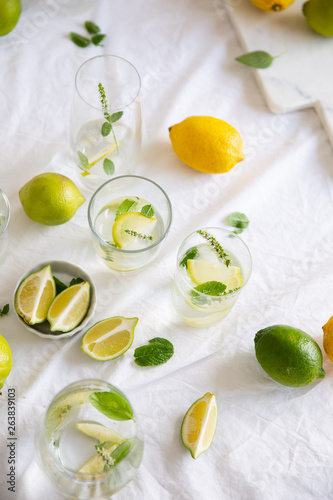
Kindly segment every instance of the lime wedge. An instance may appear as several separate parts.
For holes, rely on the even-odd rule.
[[[110,442],[110,444],[119,444],[125,440],[115,431],[103,425],[97,423],[89,422],[80,422],[75,424],[75,426],[78,430],[91,437],[97,439],[101,443],[106,442]]]
[[[82,467],[77,471],[81,473],[94,474],[103,472],[105,464],[105,460],[101,456],[96,454],[95,456],[94,456],[82,465]],[[118,444],[113,444],[106,447],[105,448],[105,452],[109,453],[110,454],[117,448]]]
[[[82,282],[67,288],[57,295],[51,304],[47,313],[47,319],[50,324],[50,331],[56,331],[67,332],[72,330],[81,323],[81,322],[86,315],[90,302],[90,284],[87,282]]]
[[[126,230],[129,230],[149,236],[151,235],[155,227],[157,221],[155,217],[150,218],[145,216],[138,212],[127,212],[119,217],[115,222],[112,229],[112,235],[114,243],[120,248],[124,248],[130,243],[132,243],[135,237],[127,233]]]
[[[227,286],[226,291],[232,290],[241,286],[243,280],[240,274],[240,267],[232,266],[227,267],[223,264],[219,262],[206,261],[197,259],[187,259],[187,266],[189,274],[193,281],[198,285],[211,281],[217,281],[221,282]]]
[[[186,448],[190,451],[193,458],[195,459],[203,452],[209,448],[213,439],[215,433],[217,421],[217,407],[215,395],[208,392],[204,396],[193,403],[185,415],[182,423],[181,432],[181,439]]]

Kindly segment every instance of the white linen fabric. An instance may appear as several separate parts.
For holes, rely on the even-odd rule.
[[[129,397],[140,421],[145,439],[144,459],[135,479],[114,497],[118,500],[142,499],[147,500],[282,500],[332,499],[333,486],[332,387],[333,365],[324,353],[325,379],[304,388],[293,389],[278,385],[268,377],[255,359],[254,336],[259,329],[273,324],[288,324],[306,331],[322,346],[322,326],[333,312],[332,149],[313,109],[281,116],[270,114],[250,69],[234,61],[243,52],[225,10],[216,0],[99,0],[89,12],[68,16],[61,14],[55,0],[22,0],[22,14],[15,31],[0,39],[0,77],[1,189],[7,194],[11,207],[9,248],[0,268],[0,307],[10,301],[10,314],[0,318],[0,332],[9,341],[13,355],[13,369],[4,387],[0,403],[1,469],[0,500],[62,500],[40,471],[35,461],[34,432],[54,394],[70,383],[85,378],[101,378],[119,387]],[[17,192],[32,176],[49,171],[60,172],[78,183],[75,167],[69,158],[69,112],[75,72],[84,60],[102,53],[116,54],[133,62],[142,77],[143,147],[135,173],[153,179],[167,191],[173,206],[173,224],[164,246],[155,263],[138,275],[125,277],[111,272],[96,258],[86,217],[90,193],[77,184],[87,199],[70,222],[56,227],[41,226],[25,216]],[[91,359],[80,350],[81,333],[69,339],[51,341],[31,334],[16,320],[12,297],[17,281],[28,269],[45,260],[66,260],[82,266],[93,278],[97,288],[97,306],[94,321],[115,315],[140,317],[132,347],[122,358],[102,363]],[[178,246],[189,233],[203,226],[228,227],[226,217],[233,211],[245,212],[251,223],[242,236],[253,256],[253,274],[230,315],[221,323],[208,329],[195,329],[182,323],[172,308],[170,296]],[[232,124],[243,136],[246,159],[225,175],[205,175],[186,166],[174,155],[168,135],[168,127],[192,115],[216,116]],[[189,406],[209,390],[217,396],[218,422],[213,444],[207,452],[194,461],[180,441],[180,423]],[[133,361],[133,350],[157,335],[172,341],[176,353],[166,364],[152,368],[139,368]],[[16,389],[17,431],[17,462],[16,493],[8,492],[7,387]],[[87,18],[97,23],[107,35],[103,47],[79,48],[68,39],[70,30],[85,34],[83,24]]]

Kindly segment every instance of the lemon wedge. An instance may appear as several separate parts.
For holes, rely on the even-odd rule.
[[[227,267],[223,264],[219,262],[206,261],[197,259],[189,259],[187,262],[187,269],[192,280],[198,285],[211,281],[219,281],[227,286],[226,291],[232,290],[241,286],[243,280],[240,274],[240,267],[232,266]]]
[[[56,331],[67,332],[72,330],[78,326],[86,315],[90,302],[90,284],[87,282],[81,282],[81,283],[68,287],[57,295],[51,304],[47,313],[47,319],[50,324],[50,331]]]
[[[74,425],[78,430],[82,432],[88,436],[97,439],[101,443],[106,442],[110,442],[110,444],[119,444],[125,440],[115,431],[103,425],[97,423],[91,422],[79,422]]]
[[[154,229],[157,221],[155,217],[147,217],[138,212],[127,212],[115,220],[112,230],[112,235],[114,243],[120,248],[125,248],[128,244],[132,243],[135,237],[127,233],[126,230],[135,231],[135,232],[149,236],[151,236]]]

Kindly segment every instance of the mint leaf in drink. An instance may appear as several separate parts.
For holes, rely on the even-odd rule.
[[[206,295],[214,296],[218,296],[222,295],[225,291],[227,287],[226,285],[220,282],[216,281],[208,281],[197,286],[193,289],[195,290],[202,293]]]
[[[128,212],[129,212],[132,207],[134,208],[133,205],[136,205],[136,202],[132,200],[128,199],[125,199],[119,206],[117,210],[115,220],[116,220],[122,215]]]
[[[187,251],[184,257],[180,263],[181,266],[187,266],[187,261],[190,259],[194,259],[196,256],[198,252],[198,251],[197,247],[193,247],[193,248]]]
[[[89,396],[89,400],[92,405],[100,412],[109,418],[118,421],[133,420],[133,412],[131,407],[127,400],[119,393],[119,394],[111,392],[99,392],[95,391],[97,392],[92,392]]]
[[[123,112],[121,111],[117,112],[116,112],[111,115],[108,114],[107,119],[110,123],[114,123],[118,121],[123,115]]]
[[[82,152],[78,150],[78,155],[80,163],[80,166],[84,169],[90,168],[88,158]]]
[[[126,440],[117,446],[117,447],[110,455],[113,460],[114,460],[113,465],[114,466],[116,465],[127,456],[134,442],[134,438],[131,438]]]
[[[134,360],[137,365],[142,366],[157,366],[165,363],[173,356],[174,352],[174,348],[171,342],[166,339],[162,338],[155,338],[150,340],[149,341],[149,345],[142,346],[135,349],[134,354]]]
[[[94,22],[90,21],[86,21],[84,24],[85,27],[90,34],[96,34],[100,32],[101,30]]]
[[[251,67],[259,69],[264,69],[270,67],[275,57],[272,56],[268,53],[264,51],[254,51],[245,54],[234,59],[235,60]]]
[[[152,205],[144,205],[141,210],[141,214],[149,218],[152,218],[155,214],[155,213],[154,209]]]
[[[90,44],[90,40],[76,33],[72,32],[71,31],[69,35],[71,40],[78,46],[83,48],[89,45]]]
[[[106,158],[105,158],[103,162],[103,168],[104,172],[108,175],[113,175],[115,171],[115,166],[113,162],[110,159]]]
[[[4,305],[2,309],[0,309],[0,316],[4,316],[8,314],[9,310],[9,304],[5,304],[7,305]]]
[[[234,231],[235,235],[241,233],[244,229],[248,227],[249,223],[249,221],[246,215],[242,213],[238,212],[232,212],[234,213],[230,214],[228,219],[231,226],[237,228],[237,231]]]
[[[101,133],[103,137],[108,136],[110,133],[112,129],[112,125],[108,122],[104,122],[101,128]]]
[[[85,281],[81,278],[80,277],[76,278],[73,278],[70,282],[69,286],[72,286],[83,282]]]
[[[58,294],[67,288],[69,287],[59,279],[57,277],[53,276],[54,281],[56,286],[56,295]]]
[[[99,83],[98,86],[102,108],[103,115],[107,121],[102,126],[101,132],[103,136],[107,136],[111,131],[113,136],[117,151],[118,152],[119,145],[116,139],[115,133],[113,128],[112,123],[119,120],[124,113],[121,111],[110,115],[108,111],[108,102],[103,84]]]
[[[104,34],[97,34],[93,36],[91,40],[94,45],[99,46],[103,46],[101,43],[104,39],[106,35]]]

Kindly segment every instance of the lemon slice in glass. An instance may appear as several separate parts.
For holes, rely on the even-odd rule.
[[[56,331],[67,332],[72,330],[78,326],[86,315],[90,304],[90,284],[87,282],[82,282],[78,284],[70,286],[57,295],[51,304],[47,313],[47,319],[50,324],[50,331]]]
[[[94,474],[103,472],[105,464],[105,461],[102,456],[96,454],[95,456],[94,456],[84,464],[82,466],[78,471],[78,472],[83,473]],[[118,444],[112,444],[110,445],[105,447],[105,453],[110,454],[117,448]]]
[[[232,290],[241,286],[243,280],[240,274],[240,267],[232,266],[227,267],[223,264],[219,262],[206,261],[197,259],[189,259],[187,262],[187,266],[189,274],[193,281],[198,285],[211,281],[219,281],[227,286],[226,291]]]
[[[91,422],[79,422],[74,425],[78,430],[82,432],[88,436],[97,439],[101,443],[105,442],[109,442],[111,444],[118,444],[124,441],[124,440],[116,431],[105,426],[97,423]]]
[[[215,433],[217,421],[217,407],[215,395],[208,392],[204,396],[193,403],[185,415],[182,423],[181,432],[181,438],[184,445],[190,452],[193,458],[195,459],[202,453],[208,449],[211,444]]]
[[[150,218],[145,216],[138,212],[127,212],[119,217],[114,223],[112,230],[112,235],[114,243],[120,248],[125,248],[128,244],[132,243],[135,237],[127,233],[126,231],[134,231],[137,233],[146,235],[151,236],[154,230],[157,221],[155,217]]]

